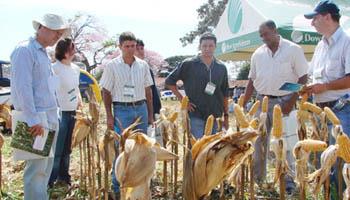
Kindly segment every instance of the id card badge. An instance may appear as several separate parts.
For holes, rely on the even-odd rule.
[[[123,96],[126,97],[131,97],[131,98],[135,97],[135,86],[129,85],[124,85]]]
[[[217,86],[213,83],[211,82],[207,82],[209,83],[207,84],[205,89],[205,93],[209,95],[213,95],[215,91],[216,87]]]

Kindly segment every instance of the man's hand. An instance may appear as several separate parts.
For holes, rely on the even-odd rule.
[[[114,120],[113,116],[107,116],[107,128],[110,130],[114,130]]]
[[[44,128],[39,124],[36,124],[29,128],[29,132],[34,136],[42,136],[44,132]]]
[[[196,108],[196,105],[190,102],[188,104],[188,110],[189,112],[193,112]]]
[[[324,84],[316,83],[318,84],[311,85],[306,87],[304,91],[310,96],[312,94],[319,94],[324,92],[328,90],[327,86],[328,85]]]
[[[153,114],[152,116],[148,116],[148,124],[153,126],[152,127],[154,126],[154,121]]]

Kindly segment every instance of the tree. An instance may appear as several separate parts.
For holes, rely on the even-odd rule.
[[[239,72],[237,76],[237,80],[248,80],[249,71],[250,69],[250,62],[246,61],[244,62],[243,62],[241,67],[240,68]]]
[[[183,46],[185,46],[192,43],[196,37],[206,32],[212,32],[218,23],[220,18],[226,7],[228,0],[208,0],[208,2],[204,4],[197,9],[198,16],[199,20],[196,30],[191,31],[184,36],[184,37],[180,38],[180,40]]]
[[[80,61],[85,64],[89,72],[93,69],[98,65],[102,63],[103,59],[105,59],[108,54],[115,49],[115,38],[109,38],[105,29],[99,22],[97,18],[91,15],[79,13],[69,20],[71,27],[71,37],[74,42],[76,46],[77,56]]]
[[[178,66],[181,62],[187,58],[194,56],[192,55],[181,55],[179,56],[174,56],[166,58],[165,61],[169,64],[169,68],[173,69],[174,68]]]

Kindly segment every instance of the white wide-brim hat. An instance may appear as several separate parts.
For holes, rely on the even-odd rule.
[[[33,28],[37,31],[41,25],[52,30],[66,30],[64,34],[62,35],[65,37],[69,36],[71,30],[70,29],[70,24],[62,17],[58,15],[54,14],[45,14],[41,19],[32,21]]]

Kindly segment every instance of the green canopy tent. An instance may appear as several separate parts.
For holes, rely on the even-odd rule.
[[[304,18],[303,14],[311,12],[319,0],[233,0],[229,0],[227,6],[220,19],[215,31],[218,41],[217,48],[215,54],[219,59],[235,61],[244,60],[250,60],[251,55],[262,43],[258,30],[259,25],[266,20],[271,19],[275,21],[281,36],[298,44],[302,47],[308,60],[312,57],[316,44],[320,41],[321,37],[311,25],[311,21]],[[334,0],[339,5],[341,12],[341,25],[346,30],[350,30],[350,0]]]

